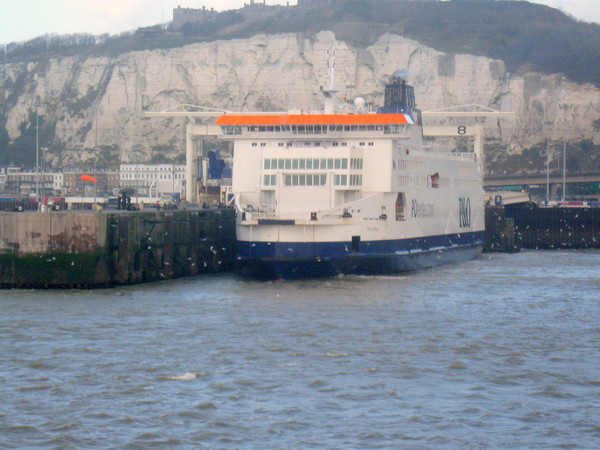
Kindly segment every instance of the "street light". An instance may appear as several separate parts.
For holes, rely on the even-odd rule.
[[[41,147],[41,159],[42,181],[42,197],[44,198],[46,195],[46,182],[45,173],[46,175],[45,168],[45,158],[44,153],[49,149],[46,147]]]
[[[34,105],[36,110],[36,201],[39,201],[39,115],[40,97],[38,94],[35,99]]]

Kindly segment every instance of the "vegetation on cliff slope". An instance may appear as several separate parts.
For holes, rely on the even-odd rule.
[[[277,7],[261,18],[245,13],[246,8],[216,14],[214,18],[201,24],[187,24],[177,34],[165,32],[151,35],[127,33],[117,36],[80,34],[64,36],[48,35],[25,42],[0,46],[0,61],[27,60],[66,54],[115,54],[135,50],[176,47],[195,42],[235,38],[246,38],[259,33],[270,34],[296,32],[311,34],[324,30],[335,30],[337,38],[362,47],[373,43],[378,37],[387,32],[396,33],[415,40],[444,52],[476,54],[504,60],[511,71],[534,70],[549,73],[562,73],[573,81],[592,83],[600,87],[600,25],[579,22],[559,11],[546,6],[520,1],[455,0],[450,2],[391,0],[341,0],[332,5],[324,5],[317,8]]]

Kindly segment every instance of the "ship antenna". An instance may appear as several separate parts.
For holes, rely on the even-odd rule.
[[[325,89],[322,89],[322,92],[325,98],[324,103],[324,114],[334,114],[337,108],[337,100],[336,93],[338,92],[335,88],[335,49],[333,48],[328,51],[329,58],[328,59],[328,72],[327,85]]]

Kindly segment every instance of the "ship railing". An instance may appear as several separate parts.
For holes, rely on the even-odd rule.
[[[283,215],[272,212],[253,210],[251,211],[246,209],[242,214],[242,221],[247,222],[252,222],[262,220],[283,220],[294,221],[298,224],[302,223],[315,225],[337,223],[345,223],[348,219],[352,217],[349,213],[342,213],[318,214],[311,213],[310,215],[305,214],[289,214]]]
[[[249,211],[247,209],[246,213],[249,217],[250,215],[253,220],[264,219],[273,219],[277,218],[277,216],[274,212],[270,212],[253,210]]]
[[[411,150],[411,154],[418,154],[422,152],[430,156],[433,155],[437,158],[450,159],[458,159],[468,161],[477,161],[477,155],[473,152],[459,152],[439,151],[428,149],[417,149],[415,150]]]

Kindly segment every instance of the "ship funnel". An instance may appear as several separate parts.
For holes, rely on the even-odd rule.
[[[379,108],[377,112],[380,114],[398,114],[400,113],[409,115],[416,123],[421,121],[418,118],[420,114],[416,107],[414,88],[406,83],[407,72],[402,72],[398,71],[393,75],[389,83],[385,85],[384,100],[384,106]]]
[[[407,85],[405,80],[398,76],[398,73],[396,73],[389,84],[385,86],[384,107],[408,107],[411,109],[415,109],[416,105],[414,93],[414,87]]]

